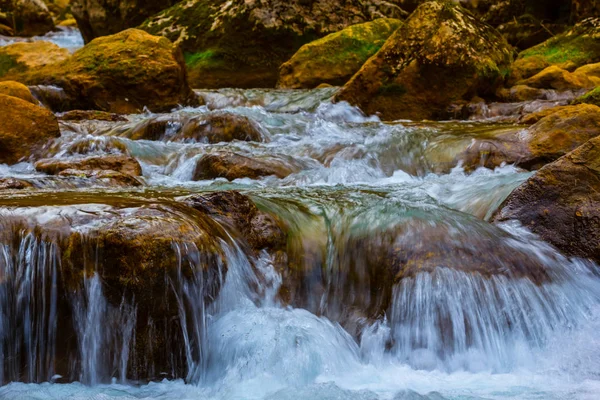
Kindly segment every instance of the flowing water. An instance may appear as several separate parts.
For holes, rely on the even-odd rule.
[[[532,174],[507,165],[491,170],[480,168],[468,173],[461,167],[461,155],[474,139],[523,128],[495,122],[383,123],[344,104],[330,104],[333,89],[307,91],[256,91],[228,90],[200,92],[209,105],[194,109],[184,108],[168,114],[131,115],[123,122],[61,122],[62,136],[46,150],[49,157],[74,158],[82,147],[89,154],[128,153],[142,163],[144,186],[123,189],[104,180],[49,176],[36,172],[31,163],[0,167],[0,176],[24,179],[36,188],[27,191],[0,191],[0,321],[1,399],[558,399],[597,399],[600,390],[600,281],[595,264],[565,257],[514,222],[497,227],[487,221],[508,194]],[[91,238],[116,218],[148,222],[147,216],[177,221],[178,226],[209,233],[210,247],[173,237],[174,273],[165,278],[174,313],[168,324],[148,318],[145,294],[114,299],[111,283],[104,281],[100,250],[84,241],[80,250],[81,273],[73,287],[65,265],[64,234]],[[289,267],[281,267],[274,254],[250,252],[239,234],[217,220],[199,223],[197,214],[182,209],[178,200],[187,195],[231,189],[250,195],[260,208],[286,223]],[[197,143],[170,141],[186,119],[224,112],[245,116],[255,122],[263,142]],[[205,154],[228,151],[287,167],[292,173],[282,178],[192,180],[197,160]],[[132,134],[152,121],[165,121],[160,141],[131,140]],[[139,339],[165,338],[165,350],[177,341],[179,352],[149,353]],[[396,280],[398,261],[412,266],[411,272]],[[160,377],[147,383],[143,376]]]

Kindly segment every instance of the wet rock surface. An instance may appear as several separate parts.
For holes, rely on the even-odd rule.
[[[193,173],[193,180],[204,180],[209,179],[224,178],[231,181],[236,179],[245,178],[255,179],[268,176],[275,176],[279,178],[284,178],[295,171],[294,165],[289,165],[283,161],[266,159],[265,160],[249,157],[231,152],[216,152],[218,153],[207,154],[200,157]]]
[[[600,153],[600,143],[597,137],[556,161],[545,166],[510,195],[500,208],[494,219],[497,222],[516,219],[532,231],[568,255],[592,259],[596,261],[600,261],[600,254],[598,246],[600,231],[599,197],[600,181],[600,171],[598,164]]]
[[[53,175],[68,170],[90,171],[97,170],[109,170],[126,174],[133,176],[142,176],[142,170],[138,161],[134,158],[123,155],[110,155],[106,156],[96,156],[76,159],[78,158],[65,160],[55,159],[46,159],[36,162],[35,167],[38,171]]]

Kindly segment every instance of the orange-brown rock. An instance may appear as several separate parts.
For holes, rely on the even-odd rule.
[[[33,104],[38,105],[39,103],[33,96],[30,90],[24,85],[18,82],[10,81],[0,82],[0,94],[19,98]]]
[[[193,175],[193,180],[200,180],[222,178],[229,180],[233,180],[241,178],[247,178],[256,179],[268,176],[275,176],[279,178],[284,178],[295,171],[294,167],[279,160],[265,160],[253,158],[230,152],[217,152],[204,155],[198,160]]]
[[[109,170],[126,174],[133,176],[142,176],[142,169],[139,163],[135,158],[124,155],[108,155],[106,156],[95,156],[82,158],[62,159],[44,159],[36,162],[35,166],[36,170],[52,175],[56,175],[66,170],[91,171],[105,171]]]
[[[114,35],[98,38],[76,52],[67,60],[40,68],[17,77],[29,85],[54,85],[62,88],[71,101],[71,106],[77,109],[99,110],[123,114],[140,112],[146,107],[152,111],[168,111],[180,105],[198,104],[198,99],[188,84],[186,72],[181,51],[167,39],[151,35],[141,30],[130,29]]]
[[[60,132],[57,119],[50,111],[26,101],[12,96],[0,95],[0,163],[14,164],[37,153],[51,140],[60,136]]]
[[[35,41],[33,42],[20,42],[5,46],[0,47],[0,78],[8,79],[12,76],[17,76],[21,73],[26,72],[39,67],[60,62],[65,60],[71,56],[68,50],[60,47],[53,43],[45,41]]]
[[[504,202],[495,216],[494,221],[518,220],[526,227],[568,255],[589,258],[600,263],[600,138],[594,138],[556,161],[543,167],[532,177],[515,190]]]
[[[540,89],[555,89],[560,91],[569,90],[575,90],[595,87],[594,86],[594,82],[591,80],[583,73],[578,74],[567,71],[557,66],[550,66],[530,78],[518,82],[517,84]]]

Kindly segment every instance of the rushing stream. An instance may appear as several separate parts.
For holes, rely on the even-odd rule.
[[[334,88],[309,91],[200,91],[208,106],[181,109],[169,114],[132,115],[119,122],[95,121],[61,121],[62,136],[47,151],[47,157],[74,158],[83,147],[87,154],[130,154],[143,165],[143,186],[120,188],[104,181],[72,176],[46,176],[28,163],[0,167],[0,176],[24,179],[34,185],[34,190],[0,192],[0,370],[2,399],[473,399],[597,399],[600,388],[600,280],[595,266],[584,260],[569,260],[515,223],[497,226],[487,222],[502,200],[531,174],[510,166],[464,171],[459,157],[474,139],[521,127],[499,122],[381,123],[377,117],[366,117],[347,105],[329,103]],[[169,245],[176,253],[174,271],[166,280],[174,317],[166,322],[149,319],[143,291],[130,298],[114,299],[114,282],[105,282],[100,275],[111,266],[102,262],[91,240],[117,217],[132,221],[176,221],[178,228],[207,233],[206,246],[174,238]],[[260,209],[282,220],[289,229],[287,248],[290,267],[285,268],[268,252],[251,253],[236,233],[216,220],[198,222],[197,215],[183,209],[178,201],[187,195],[234,189],[250,196]],[[170,141],[185,120],[223,112],[246,116],[257,126],[263,142],[195,143]],[[207,153],[232,152],[291,170],[286,177],[194,180],[198,159]],[[65,267],[64,237],[79,238],[80,264],[69,271],[82,271],[74,278]],[[159,121],[160,140],[131,140],[135,133]],[[139,338],[164,340],[164,351],[151,353]],[[390,260],[405,260],[411,268],[400,281]],[[149,383],[142,376],[158,377]]]

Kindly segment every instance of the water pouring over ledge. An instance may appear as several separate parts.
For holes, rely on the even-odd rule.
[[[0,398],[190,398],[323,399],[592,398],[598,389],[598,307],[600,288],[595,266],[580,260],[569,260],[517,225],[495,226],[485,222],[501,201],[530,174],[509,166],[466,173],[455,165],[460,144],[483,132],[520,127],[494,124],[383,124],[346,106],[327,103],[328,90],[311,92],[213,91],[209,108],[179,110],[171,114],[128,116],[129,122],[63,122],[63,136],[48,153],[49,158],[76,158],[84,140],[94,154],[130,154],[142,163],[144,185],[137,189],[116,188],[101,181],[92,187],[75,177],[52,177],[35,171],[28,163],[5,169],[1,173],[31,182],[37,190],[0,193],[2,290],[1,325],[3,381]],[[263,142],[195,143],[171,141],[168,130],[161,140],[130,140],[131,131],[151,120],[164,119],[176,133],[178,120],[221,112],[247,117],[259,127]],[[270,177],[192,180],[194,162],[206,153],[228,151],[293,165],[292,172],[282,180]],[[247,218],[238,218],[218,191],[237,188],[259,208],[237,206]]]

